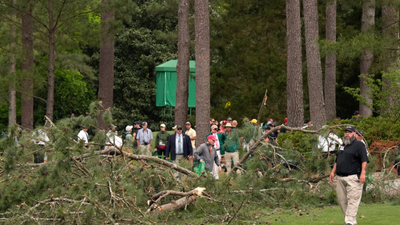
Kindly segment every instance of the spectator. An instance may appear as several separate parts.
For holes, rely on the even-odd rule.
[[[233,121],[231,117],[228,117],[227,119],[227,123],[231,123],[232,125],[232,121]]]
[[[190,137],[186,134],[182,134],[182,126],[178,125],[177,126],[177,131],[176,133],[169,136],[167,147],[165,152],[166,158],[168,160],[170,153],[171,155],[170,159],[175,163],[179,165],[180,161],[184,160],[185,159],[189,159],[192,155],[193,157],[193,152],[192,145],[190,141]],[[182,182],[182,177],[180,173],[175,171],[174,175],[176,179],[180,182]]]
[[[226,131],[224,135],[224,139],[225,141],[222,149],[221,152],[222,155],[225,154],[225,160],[227,169],[227,173],[228,175],[231,171],[231,166],[232,168],[231,161],[233,160],[234,167],[239,161],[239,156],[238,151],[240,147],[240,143],[239,136],[237,132],[238,131],[232,131],[232,126],[229,122],[229,124],[226,124]],[[240,171],[237,172],[240,173]]]
[[[205,169],[213,173],[214,177],[215,177],[214,171],[215,171],[214,165],[218,166],[217,175],[219,170],[221,170],[220,161],[218,155],[214,146],[217,139],[214,135],[209,135],[207,138],[207,142],[200,145],[198,149],[194,154],[194,157],[201,162],[205,162]]]
[[[308,128],[312,126],[311,121],[310,119],[305,119],[304,123],[303,128],[304,129]]]
[[[133,127],[132,125],[128,125],[125,129],[126,130],[124,143],[125,143],[127,147],[133,147],[135,140],[133,137],[132,132]]]
[[[236,121],[238,120],[233,120],[232,123],[232,130],[237,129],[238,122]]]
[[[134,123],[134,127],[132,133],[133,139],[136,140],[136,135],[137,137],[138,132],[141,128],[140,127],[140,123],[139,121],[135,121]],[[136,149],[138,148],[137,142],[135,140],[133,146],[135,150]]]
[[[173,127],[172,128],[174,131],[175,134],[177,131],[177,125],[176,125]]]
[[[360,118],[360,114],[361,115],[359,111],[355,111],[353,115],[352,119],[358,122],[361,122],[359,116]]]
[[[218,156],[220,163],[221,161],[221,146],[222,146],[224,142],[223,137],[224,137],[223,134],[219,133],[218,132],[218,127],[215,125],[214,124],[211,128],[211,132],[206,136],[208,137],[211,135],[215,136],[216,138],[214,145],[214,147]],[[217,169],[217,165],[215,163],[214,166],[213,174],[215,178],[215,179],[219,179],[219,174]]]
[[[286,133],[287,132],[286,128],[281,128],[280,131],[280,133]],[[287,126],[287,122],[288,120],[286,117],[284,120],[284,124],[283,125]]]
[[[157,151],[157,154],[159,158],[162,158],[162,154],[164,153],[164,157],[166,157],[165,152],[168,142],[169,137],[170,135],[166,130],[166,125],[161,123],[160,128],[161,131],[157,133],[156,140],[155,139],[156,146],[155,151]]]
[[[220,122],[221,126],[220,127],[220,131],[218,132],[222,133],[225,133],[225,127],[227,123],[227,122],[228,121],[224,120]]]
[[[255,119],[253,119],[249,122],[253,125],[256,126],[257,124],[257,120]]]
[[[84,126],[82,126],[82,130],[78,133],[78,141],[81,140],[82,140],[85,144],[86,147],[89,141],[89,136],[87,132],[88,130],[88,128]]]
[[[196,134],[196,131],[195,130],[191,128],[191,124],[190,122],[186,122],[186,130],[185,134],[189,136],[190,138],[193,150],[195,151]]]
[[[40,151],[36,150],[33,154],[34,158],[34,163],[46,163],[47,161],[47,155],[44,149],[45,146],[50,140],[47,134],[47,133],[46,129],[44,132],[41,128],[33,133],[33,140],[34,144],[38,145],[39,148],[44,150]]]
[[[152,131],[146,127],[148,126],[147,122],[142,122],[142,129],[139,130],[136,137],[137,143],[139,149],[140,154],[144,155],[151,156],[152,141],[153,139]]]

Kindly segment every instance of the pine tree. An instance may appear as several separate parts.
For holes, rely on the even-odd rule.
[[[325,83],[324,87],[325,101],[326,118],[329,122],[336,118],[336,52],[331,52],[326,55],[325,62]],[[326,4],[326,37],[327,41],[332,42],[336,42],[336,10],[337,12],[336,0],[328,0]]]
[[[319,29],[318,26],[318,2],[315,0],[304,0],[303,5],[305,17],[305,28],[306,50],[308,80],[309,95],[310,113],[311,120],[314,126],[313,129],[319,129],[325,124],[326,120],[326,115],[324,101],[323,87],[322,76],[321,61],[317,42]]]
[[[102,103],[103,107],[106,109],[112,109],[113,103],[114,74],[114,36],[111,25],[114,19],[114,13],[109,5],[109,0],[102,0],[102,4],[105,10],[101,14],[101,35],[100,54],[99,77],[99,87],[98,98]],[[102,114],[100,114],[98,118],[99,125],[104,128],[106,125],[102,118]]]
[[[360,64],[360,74],[365,76],[360,76],[360,90],[361,94],[366,100],[366,106],[360,102],[359,107],[361,115],[366,116],[366,117],[372,115],[372,110],[370,107],[373,102],[372,97],[369,92],[371,91],[366,83],[370,73],[370,68],[373,62],[373,53],[371,49],[365,49],[361,55]],[[361,27],[361,31],[366,33],[370,32],[371,34],[375,21],[375,0],[364,0],[363,3],[362,18]]]
[[[178,21],[178,53],[177,76],[176,103],[175,108],[175,124],[179,124],[183,126],[187,120],[188,108],[188,99],[189,67],[190,45],[189,19],[190,8],[190,4],[188,0],[179,0]]]
[[[27,3],[23,5],[24,9],[21,14],[22,20],[22,49],[23,53],[22,72],[24,73],[24,77],[21,84],[21,97],[22,115],[21,124],[24,129],[33,129],[33,91],[33,85],[32,74],[34,70],[33,66],[34,56],[33,35],[33,31],[34,27],[32,13],[32,1],[28,1]]]
[[[208,0],[197,0],[194,5],[195,11],[195,40],[196,44],[195,46],[196,68],[196,135],[200,141],[201,138],[206,136],[210,129],[209,125],[210,111],[210,45],[209,10]],[[196,147],[203,143],[199,141],[196,141]]]
[[[301,39],[301,29],[300,6],[300,0],[286,0],[286,11],[287,33],[287,86],[286,90],[287,94],[287,110],[288,126],[302,126],[304,119],[303,95],[302,62]]]
[[[396,1],[384,0],[382,8],[382,18],[384,23],[383,26],[383,39],[390,43],[387,47],[386,54],[383,56],[384,60],[384,71],[389,72],[389,68],[392,67],[395,69],[398,68],[397,61],[398,63],[398,54],[397,50],[399,45],[397,43],[399,36],[399,12],[398,8],[395,4]],[[384,90],[391,89],[391,83],[396,81],[386,78],[382,78],[385,85],[383,88]],[[386,99],[389,108],[393,108],[395,103],[395,96],[389,95]],[[390,109],[383,108],[381,109],[383,116],[386,113],[390,113]]]
[[[8,126],[14,126],[16,123],[17,106],[16,105],[16,84],[15,79],[16,65],[15,48],[14,50],[15,44],[15,39],[17,38],[16,33],[16,29],[15,25],[11,25],[10,30],[10,45],[9,43],[10,48],[9,65],[10,69],[9,70],[12,79],[10,82],[8,90],[8,101],[9,105],[8,120]],[[15,21],[17,16],[16,14],[16,10],[12,8],[11,19]],[[12,0],[12,5],[14,6],[18,5],[16,0]]]

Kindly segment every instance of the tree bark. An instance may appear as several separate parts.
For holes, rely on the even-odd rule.
[[[48,35],[49,41],[48,60],[48,86],[47,95],[46,116],[51,120],[53,120],[54,102],[54,74],[55,52],[55,31],[53,15],[53,0],[48,0],[48,10],[49,22]]]
[[[287,30],[287,101],[287,110],[288,126],[294,126],[299,127],[303,125],[304,118],[303,95],[302,63],[301,40],[301,29],[300,6],[300,0],[286,0],[286,8]]]
[[[317,0],[304,0],[303,2],[305,22],[306,55],[307,63],[308,82],[309,94],[310,114],[310,118],[313,124],[313,128],[312,129],[316,130],[320,128],[325,124],[326,120],[326,114],[325,110],[323,88],[322,75],[321,62],[320,55],[317,42],[319,29],[318,24],[318,4]]]
[[[399,18],[399,12],[397,7],[396,9],[395,4],[393,0],[387,0],[383,2],[382,10],[383,24],[384,22],[383,29],[383,33],[384,39],[388,43],[390,43],[387,50],[384,56],[384,68],[385,72],[390,72],[389,68],[392,67],[397,71],[398,67],[395,63],[398,61],[398,46],[397,42],[399,38],[399,26],[398,22]],[[386,113],[390,113],[390,109],[394,107],[395,103],[394,98],[391,94],[386,98],[387,104],[388,102],[389,109],[383,107],[381,110],[382,115],[385,115]],[[392,87],[391,83],[394,82],[392,79],[383,77],[383,81],[387,87],[382,87],[386,90],[390,90]]]
[[[16,97],[15,84],[15,80],[16,62],[14,52],[16,33],[16,27],[13,25],[11,25],[10,32],[10,45],[9,43],[11,53],[10,54],[9,62],[11,79],[9,86],[8,94],[9,102],[8,109],[9,107],[8,124],[10,126],[12,126],[16,124]],[[13,8],[11,15],[12,20],[16,21],[16,12]],[[13,7],[14,6],[18,5],[17,4],[16,0],[12,0]]]
[[[208,134],[210,130],[209,122],[210,114],[210,42],[209,19],[209,9],[208,0],[196,0],[194,5],[195,11],[195,47],[196,69],[196,135],[200,137],[196,143],[196,147],[203,143],[200,140]]]
[[[331,52],[326,55],[325,62],[325,93],[326,119],[330,121],[334,120],[336,117],[336,85],[335,87],[336,81],[336,54],[333,52]],[[332,42],[336,42],[336,15],[337,5],[336,0],[328,0],[326,8],[326,37],[327,41]]]
[[[366,117],[372,115],[372,109],[368,105],[372,105],[373,101],[370,95],[370,89],[366,83],[368,77],[370,73],[370,68],[373,61],[373,54],[370,49],[366,49],[361,55],[360,64],[360,74],[367,77],[360,77],[360,90],[361,96],[366,99],[366,106],[361,101],[359,104],[359,110],[362,116]],[[363,3],[363,11],[362,16],[361,31],[366,32],[372,28],[374,24],[375,14],[375,0],[364,0]]]
[[[188,107],[188,93],[189,71],[190,71],[189,66],[190,43],[189,22],[189,12],[190,6],[189,0],[179,0],[178,21],[178,53],[177,76],[176,103],[175,110],[175,124],[184,126],[185,122],[187,121]]]
[[[113,91],[114,69],[114,33],[111,29],[111,24],[114,19],[114,13],[109,11],[105,11],[101,13],[101,39],[100,54],[99,77],[99,85],[98,98],[102,103],[104,109],[112,108],[113,104]],[[102,119],[102,112],[97,119],[100,127],[108,127]],[[102,5],[108,5],[108,0],[102,0]]]
[[[21,99],[22,113],[21,124],[23,129],[33,130],[33,107],[34,103],[33,96],[33,81],[32,77],[33,69],[33,59],[34,55],[33,48],[33,26],[32,9],[29,3],[27,7],[22,13],[22,45],[23,55],[22,70],[24,73],[24,77],[21,84]]]

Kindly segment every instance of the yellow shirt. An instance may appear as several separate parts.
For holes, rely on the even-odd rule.
[[[196,131],[193,129],[191,128],[184,133],[190,137],[190,138],[195,137],[196,137]],[[195,150],[195,140],[191,140],[193,150],[194,148]]]

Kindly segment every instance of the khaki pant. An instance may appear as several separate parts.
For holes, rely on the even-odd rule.
[[[356,219],[358,208],[361,198],[362,194],[363,184],[359,182],[358,175],[349,175],[351,176],[343,177],[337,176],[337,188],[336,186],[338,202],[345,216],[345,222],[353,225],[357,223]]]
[[[214,177],[214,178],[218,180],[219,178],[219,169],[214,160],[213,170],[212,173]],[[218,156],[220,163],[221,165],[221,157],[220,150],[217,150],[216,152]]]
[[[235,152],[225,152],[225,157],[224,155],[225,161],[225,162],[227,170],[227,175],[229,175],[231,171],[231,160],[233,160],[234,167],[239,161],[239,155],[237,151]],[[238,171],[238,174],[240,174],[240,171]]]
[[[185,159],[183,155],[176,155],[176,159],[172,162],[175,164],[179,166],[180,161],[181,161]],[[182,183],[182,175],[181,173],[176,171],[175,173],[174,171],[174,176],[177,181],[181,183]]]
[[[139,145],[139,154],[142,155],[151,156],[152,154],[151,150],[150,149],[150,145]]]

